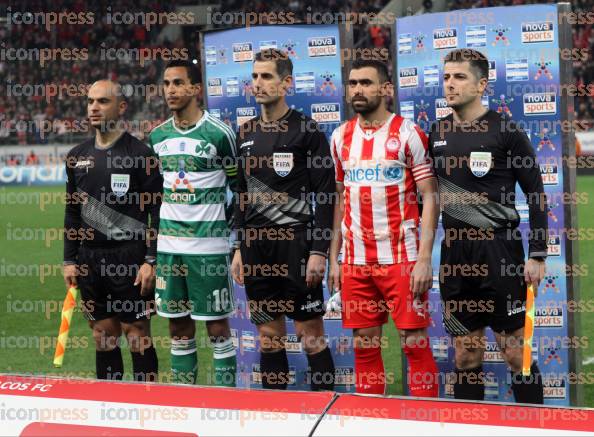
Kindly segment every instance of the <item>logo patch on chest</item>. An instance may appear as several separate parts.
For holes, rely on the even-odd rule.
[[[284,177],[288,175],[291,171],[293,167],[293,153],[273,153],[273,167],[275,171],[279,176]]]
[[[84,160],[78,160],[76,163],[74,168],[82,168],[87,169],[92,166],[92,164],[91,160],[87,159],[82,159]]]
[[[207,158],[214,155],[216,149],[214,145],[203,140],[198,140],[195,147],[195,152],[197,157],[203,158]]]
[[[130,174],[111,174],[111,188],[118,198],[124,195],[128,192],[130,184]]]
[[[394,137],[390,137],[386,142],[385,145],[386,149],[391,152],[396,152],[400,147],[400,142],[398,138]]]
[[[492,161],[492,156],[491,152],[471,152],[470,157],[469,166],[471,171],[474,176],[478,177],[482,177],[486,175],[489,171],[491,167]]]

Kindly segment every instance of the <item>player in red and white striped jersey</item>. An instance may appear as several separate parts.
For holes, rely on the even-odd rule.
[[[426,155],[427,140],[425,135],[413,122],[392,113],[381,126],[367,129],[362,128],[357,116],[335,131],[333,139],[333,156],[335,160],[337,181],[344,185],[345,213],[343,228],[345,239],[344,243],[343,262],[347,264],[390,264],[415,261],[417,257],[417,229],[419,222],[419,212],[416,195],[417,183],[434,176]]]
[[[385,99],[393,90],[386,66],[378,61],[355,61],[349,75],[348,98],[357,116],[339,127],[333,132],[331,149],[336,171],[337,190],[340,196],[340,208],[335,208],[334,235],[330,250],[329,289],[341,290],[343,327],[353,329],[355,358],[356,388],[359,393],[384,393],[386,377],[381,354],[382,339],[382,327],[390,314],[400,332],[403,349],[409,362],[408,386],[412,396],[437,396],[437,368],[431,352],[426,329],[430,322],[427,310],[427,292],[432,283],[431,254],[438,213],[437,185],[427,153],[427,136],[412,122],[387,110]],[[418,191],[423,199],[422,225],[419,214]],[[338,262],[342,245],[342,267]],[[422,231],[419,239],[419,225]]]

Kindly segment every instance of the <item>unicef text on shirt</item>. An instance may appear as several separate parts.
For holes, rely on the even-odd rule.
[[[361,168],[345,169],[345,179],[351,182],[380,182],[397,181],[402,178],[403,168],[399,166],[383,166],[383,169],[381,163],[377,163],[375,167],[369,168]]]

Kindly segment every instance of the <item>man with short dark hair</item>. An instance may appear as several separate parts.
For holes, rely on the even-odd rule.
[[[454,383],[454,394],[457,399],[483,400],[484,396],[484,378],[482,364],[485,347],[485,327],[491,326],[504,359],[512,371],[512,388],[516,401],[524,403],[543,403],[542,379],[536,361],[532,364],[530,377],[522,377],[522,348],[525,314],[526,285],[533,284],[535,292],[545,273],[547,218],[546,200],[538,164],[530,141],[514,122],[503,115],[482,106],[481,98],[488,84],[488,59],[477,50],[459,49],[448,53],[444,59],[443,87],[446,100],[453,112],[432,126],[429,145],[438,179],[443,208],[442,218],[445,236],[441,246],[440,289],[444,305],[443,321],[446,329],[455,339],[455,353],[456,377]],[[524,249],[518,228],[520,217],[515,207],[515,189],[517,183],[526,195],[529,208],[530,230],[528,261],[524,261]],[[472,273],[464,276],[461,268]]]
[[[163,78],[164,99],[174,115],[151,131],[149,141],[160,160],[164,178],[163,202],[160,212],[156,290],[157,313],[168,319],[171,338],[171,362],[174,382],[195,384],[197,375],[197,348],[195,336],[195,320],[205,321],[207,333],[213,347],[214,385],[236,386],[236,350],[232,341],[228,319],[234,308],[233,290],[228,271],[230,249],[228,242],[230,231],[227,219],[227,187],[233,185],[236,175],[235,150],[235,134],[227,125],[200,107],[199,100],[202,91],[201,78],[197,66],[188,61],[176,60],[166,65]]]
[[[431,254],[438,213],[436,181],[427,155],[427,138],[420,128],[411,121],[389,111],[385,99],[394,92],[386,66],[378,61],[358,61],[353,63],[348,80],[348,98],[357,116],[340,126],[333,132],[331,149],[335,165],[340,206],[335,209],[333,239],[330,252],[330,270],[327,287],[340,291],[331,300],[333,305],[341,296],[343,327],[353,328],[356,384],[357,393],[385,394],[386,376],[381,353],[382,341],[382,328],[390,315],[399,331],[409,367],[407,382],[410,396],[436,397],[438,393],[438,372],[431,350],[426,329],[430,322],[426,307],[428,290],[432,283]],[[423,210],[420,218],[416,190],[422,195]],[[338,264],[342,245],[342,267]]]
[[[325,338],[322,316],[324,312],[322,286],[330,237],[333,208],[332,195],[335,191],[329,148],[326,137],[312,119],[288,107],[285,97],[293,83],[292,62],[285,53],[275,49],[268,49],[258,53],[255,58],[252,75],[252,92],[261,109],[261,115],[239,127],[239,155],[238,188],[235,194],[235,227],[237,234],[236,248],[232,266],[233,277],[238,284],[245,284],[251,321],[258,327],[261,349],[260,367],[263,388],[286,389],[289,382],[289,370],[285,344],[286,330],[285,315],[294,320],[296,334],[302,343],[311,371],[309,377],[312,390],[332,390],[334,386],[334,363]]]

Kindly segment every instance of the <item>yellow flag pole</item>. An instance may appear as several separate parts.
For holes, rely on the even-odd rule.
[[[523,349],[522,372],[522,376],[529,376],[532,363],[532,347],[534,331],[535,304],[534,301],[534,289],[532,284],[530,284],[527,289],[525,320],[524,333]]]
[[[63,305],[61,316],[61,321],[53,363],[55,368],[60,368],[62,365],[70,328],[74,308],[76,304],[79,289],[71,285],[68,289],[66,295]]]

